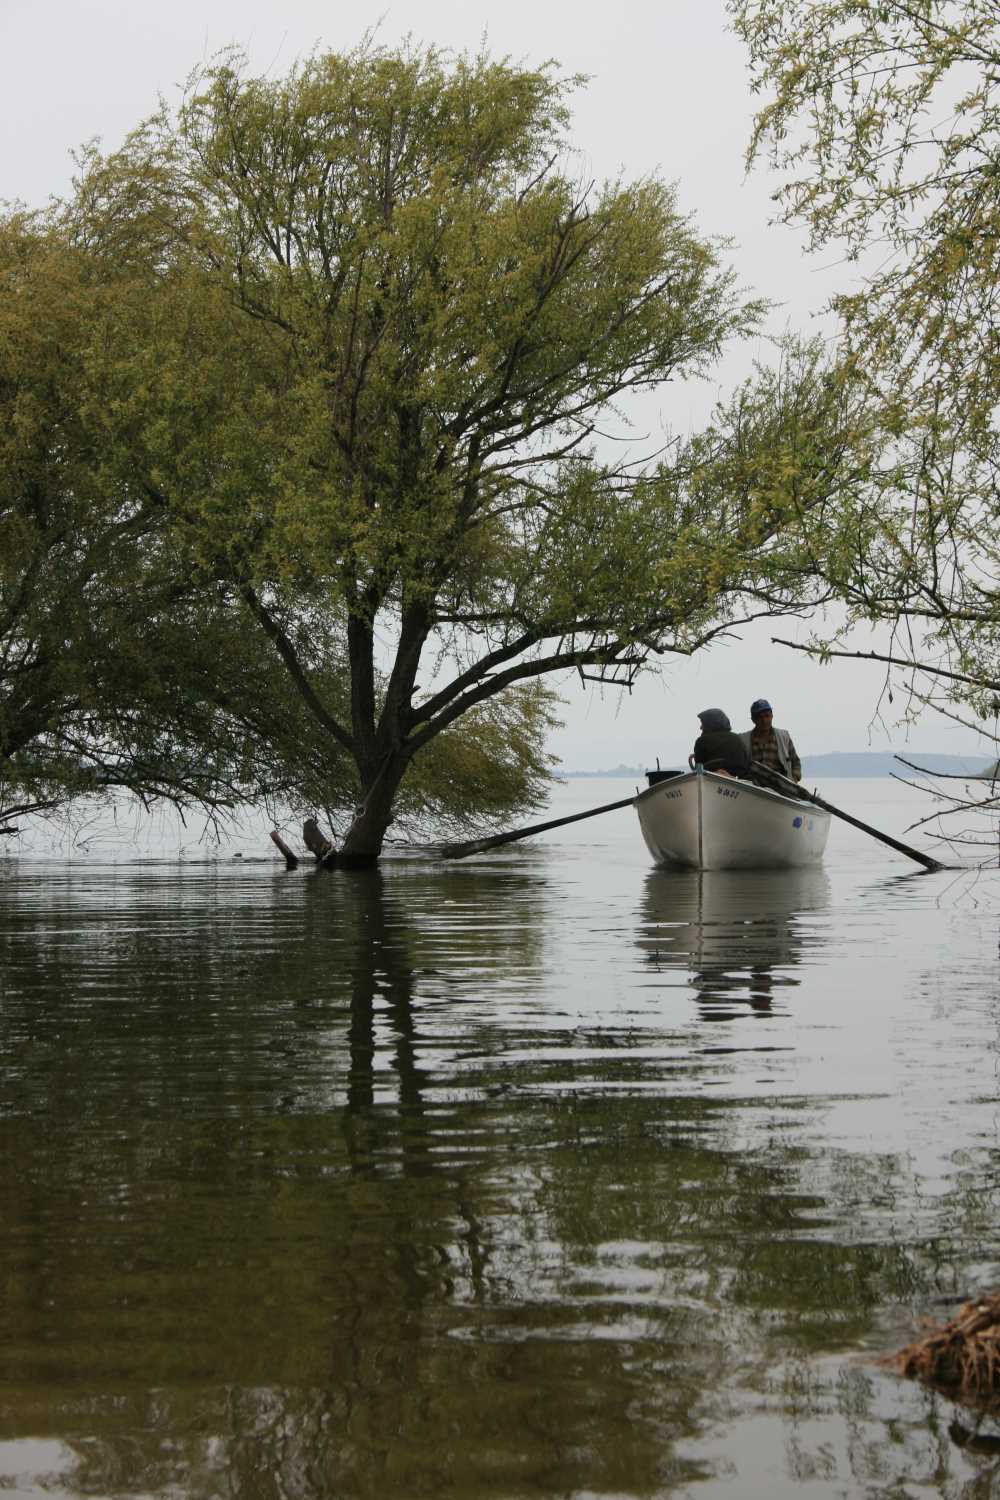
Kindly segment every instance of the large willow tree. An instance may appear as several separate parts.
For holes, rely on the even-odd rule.
[[[110,157],[88,159],[63,230],[95,260],[145,270],[153,283],[144,328],[117,342],[105,360],[106,464],[162,512],[185,571],[243,613],[328,752],[329,792],[315,795],[344,820],[343,859],[371,861],[407,795],[446,808],[451,782],[485,814],[531,800],[547,770],[542,746],[551,711],[546,679],[569,670],[627,679],[657,652],[689,652],[746,614],[786,608],[805,585],[775,540],[790,514],[829,499],[844,482],[846,398],[812,353],[798,353],[742,392],[708,433],[676,445],[651,469],[622,466],[605,437],[630,394],[707,371],[727,342],[756,328],[762,308],[742,298],[718,248],[698,236],[660,180],[581,185],[567,150],[566,82],[495,60],[367,49],[312,58],[280,81],[248,78],[235,58],[196,77],[176,114],[163,109]]]

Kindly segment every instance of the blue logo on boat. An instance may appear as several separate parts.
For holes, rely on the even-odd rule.
[[[800,816],[796,816],[793,820],[793,826],[796,828],[801,828],[803,824],[803,818]]]

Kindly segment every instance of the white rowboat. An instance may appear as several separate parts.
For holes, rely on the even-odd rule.
[[[780,869],[815,865],[821,861],[829,832],[830,814],[813,804],[743,781],[698,769],[689,773],[650,772],[651,785],[637,796],[635,804],[644,840],[656,862],[698,869]]]

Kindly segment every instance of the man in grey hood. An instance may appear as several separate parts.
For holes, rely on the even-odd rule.
[[[732,731],[729,719],[721,709],[714,708],[703,711],[698,715],[701,731],[689,760],[692,767],[699,764],[707,770],[721,772],[735,777],[746,778],[750,772],[749,758],[741,737]]]

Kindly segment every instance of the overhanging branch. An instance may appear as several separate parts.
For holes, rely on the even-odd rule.
[[[772,642],[823,659],[830,658],[868,660],[912,670],[928,675],[968,684],[972,686],[1000,692],[1000,681],[951,671],[944,668],[876,652],[840,651],[788,641],[781,638],[772,637]]]

